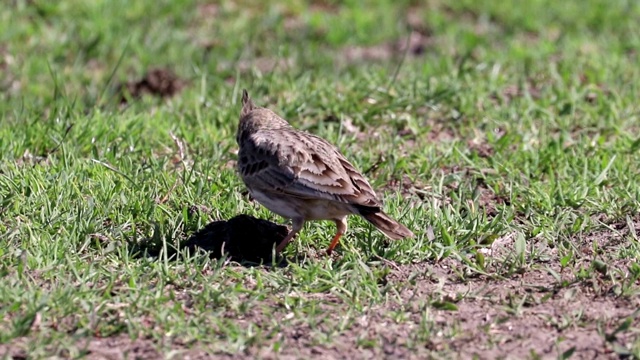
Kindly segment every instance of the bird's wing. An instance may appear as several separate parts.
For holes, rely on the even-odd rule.
[[[247,186],[267,191],[308,199],[326,199],[345,203],[370,207],[381,207],[382,204],[365,178],[346,159],[335,147],[322,138],[296,130],[260,130],[244,139],[239,151],[238,169]]]

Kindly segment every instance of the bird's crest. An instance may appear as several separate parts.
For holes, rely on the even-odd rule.
[[[250,98],[248,93],[246,89],[243,89],[242,96],[242,104],[243,106],[241,112],[241,116],[244,116],[251,112],[255,107]]]

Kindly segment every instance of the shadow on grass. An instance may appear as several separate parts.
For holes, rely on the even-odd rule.
[[[200,249],[208,253],[211,258],[220,259],[224,257],[231,261],[237,262],[245,266],[254,266],[258,265],[269,266],[273,265],[282,267],[288,264],[287,260],[278,256],[273,258],[274,245],[278,244],[288,233],[287,227],[272,222],[242,214],[227,220],[213,221],[192,235],[177,248],[170,246],[166,247],[168,259],[174,260],[181,256],[188,256],[195,253]],[[163,250],[162,242],[155,239],[147,239],[141,242],[134,244],[130,247],[134,257],[160,257]]]

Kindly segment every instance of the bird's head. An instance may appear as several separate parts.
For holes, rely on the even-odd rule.
[[[240,118],[237,136],[238,143],[242,136],[247,136],[257,131],[267,129],[271,130],[278,129],[291,128],[290,124],[272,111],[271,110],[254,105],[247,91],[243,89],[242,98],[242,108],[240,114]]]

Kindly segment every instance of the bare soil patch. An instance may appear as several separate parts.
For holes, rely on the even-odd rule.
[[[122,359],[157,359],[162,357],[160,353],[156,348],[152,341],[141,339],[132,340],[130,337],[122,335],[106,338],[94,338],[89,340],[85,346],[86,359],[96,360],[101,359],[117,360]]]
[[[524,358],[532,356],[547,358],[572,353],[575,358],[620,358],[639,339],[637,330],[616,331],[625,321],[634,317],[634,312],[640,308],[640,298],[614,292],[614,281],[625,279],[608,277],[606,272],[594,272],[590,278],[579,277],[580,269],[590,266],[587,260],[577,261],[569,268],[561,268],[555,249],[549,249],[548,260],[507,278],[496,276],[472,276],[461,280],[460,271],[466,267],[459,262],[451,259],[435,264],[426,263],[393,267],[386,281],[397,291],[397,299],[367,309],[353,318],[347,327],[335,335],[328,344],[319,344],[317,340],[318,333],[329,332],[344,323],[343,305],[332,294],[312,294],[323,301],[321,305],[327,317],[312,327],[302,321],[293,326],[286,326],[276,339],[285,341],[278,358],[320,357],[329,359],[382,357],[413,358],[436,355],[445,356],[492,358]],[[604,252],[613,253],[613,246],[623,246],[625,233],[602,230],[574,239],[579,248],[585,249],[584,256],[589,257],[593,242],[599,243]],[[247,357],[275,358],[268,346],[248,350]],[[627,272],[628,261],[615,261],[608,259],[609,272]],[[513,249],[513,242],[505,241],[496,255],[508,256],[507,252]],[[259,311],[243,321],[266,323]],[[276,303],[268,306],[279,308],[274,316],[287,318],[287,311]]]
[[[638,338],[637,331],[622,331],[616,334],[615,330],[640,307],[640,300],[636,297],[620,297],[610,293],[601,294],[590,282],[578,282],[570,286],[558,287],[556,278],[542,267],[505,280],[479,277],[465,281],[456,280],[455,270],[462,265],[451,262],[438,264],[423,264],[400,267],[392,273],[390,282],[401,282],[413,276],[415,282],[400,291],[401,302],[382,305],[365,311],[328,345],[314,344],[313,337],[318,330],[303,325],[287,329],[283,335],[288,341],[280,355],[286,358],[306,357],[339,358],[379,358],[384,357],[421,358],[437,355],[447,357],[473,358],[526,358],[532,356],[548,358],[570,353],[576,358],[620,358]],[[320,327],[330,328],[339,324],[341,312],[334,307],[327,306],[327,319]],[[269,349],[263,349],[256,354],[267,355]]]
[[[340,58],[348,63],[352,63],[366,61],[383,61],[403,56],[405,53],[410,57],[419,57],[423,55],[431,44],[431,37],[425,34],[417,31],[412,31],[408,37],[402,38],[394,41],[366,47],[358,46],[349,46],[342,49]]]
[[[434,316],[435,336],[427,340],[426,346],[436,351],[451,351],[464,358],[475,356],[482,358],[525,358],[534,354],[544,357],[555,357],[571,349],[581,358],[618,358],[613,350],[616,343],[599,332],[598,326],[608,335],[640,306],[637,299],[596,295],[587,282],[560,288],[551,273],[543,269],[535,269],[507,280],[498,280],[481,277],[470,281],[446,282],[439,287],[423,282],[403,295],[407,299],[425,297],[456,304],[456,311],[441,311]],[[626,346],[631,342],[630,334],[624,334],[614,340]],[[452,335],[452,327],[456,329]]]

